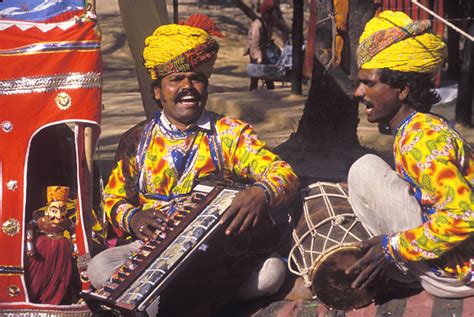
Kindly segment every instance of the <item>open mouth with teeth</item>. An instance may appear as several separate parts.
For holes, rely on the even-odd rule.
[[[186,105],[193,105],[197,104],[200,100],[200,98],[192,95],[187,95],[180,97],[176,99],[176,102]]]
[[[374,107],[374,105],[370,102],[366,100],[362,99],[358,99],[360,100],[358,101],[366,106],[366,113],[369,114],[372,110]]]

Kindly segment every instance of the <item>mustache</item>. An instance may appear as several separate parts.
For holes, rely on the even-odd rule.
[[[192,89],[187,89],[179,91],[176,95],[175,97],[175,101],[179,100],[186,96],[191,96],[195,98],[199,101],[203,100],[202,99],[202,95],[194,88],[190,88]]]
[[[368,101],[361,97],[357,97],[357,100],[361,103],[368,107],[373,107],[373,103],[372,103],[369,101]]]

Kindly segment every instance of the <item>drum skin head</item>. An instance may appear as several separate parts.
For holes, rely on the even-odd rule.
[[[358,247],[351,247],[349,248],[341,248],[334,250],[326,255],[324,259],[317,264],[314,271],[312,283],[312,292],[316,295],[318,300],[330,309],[347,310],[355,309],[363,307],[371,303],[375,297],[377,288],[375,284],[360,290],[351,288],[351,284],[357,277],[359,273],[353,273],[347,276],[344,271],[364,255]]]

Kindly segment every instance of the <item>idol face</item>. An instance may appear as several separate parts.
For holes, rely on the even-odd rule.
[[[50,221],[53,223],[57,224],[64,220],[66,218],[67,208],[66,203],[62,201],[54,201],[49,204],[48,208],[45,213],[45,217]]]

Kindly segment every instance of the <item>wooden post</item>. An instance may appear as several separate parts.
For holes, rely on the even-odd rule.
[[[84,151],[84,162],[78,162],[78,164],[82,164],[82,184],[83,188],[81,188],[82,193],[81,198],[82,208],[83,214],[82,214],[89,252],[93,246],[92,237],[92,228],[94,224],[92,215],[93,195],[93,158],[95,146],[99,135],[99,131],[97,127],[80,123],[77,128],[83,131],[77,135],[84,138],[83,142],[79,142],[82,146],[78,146],[78,151]],[[78,157],[82,157],[80,154]]]
[[[460,34],[452,28],[448,27],[447,30],[447,37],[448,55],[447,59],[448,65],[448,75],[449,79],[457,80],[460,75]],[[446,12],[448,20],[457,19],[461,16],[460,11],[459,4],[454,1],[446,1]],[[452,21],[456,26],[460,26],[457,21]]]
[[[292,37],[292,55],[291,92],[292,94],[301,95],[302,93],[302,77],[303,57],[302,53],[303,37],[303,23],[304,13],[303,9],[304,1],[302,0],[293,0],[293,14]]]
[[[173,0],[173,23],[177,24],[179,20],[178,4],[178,0]]]
[[[303,75],[308,78],[311,78],[312,76],[313,63],[315,46],[316,36],[317,14],[317,0],[311,0],[310,7],[310,12],[308,30],[306,41],[305,59],[304,60]]]
[[[455,113],[455,122],[467,126],[471,126],[472,106],[472,101],[473,93],[472,88],[474,85],[474,42],[466,39],[462,54],[461,71],[458,89],[458,94]],[[462,3],[462,9],[465,13],[465,16],[474,16],[474,4],[470,3],[471,0],[464,0]],[[467,29],[469,34],[474,35],[474,22],[470,20],[466,23]]]

